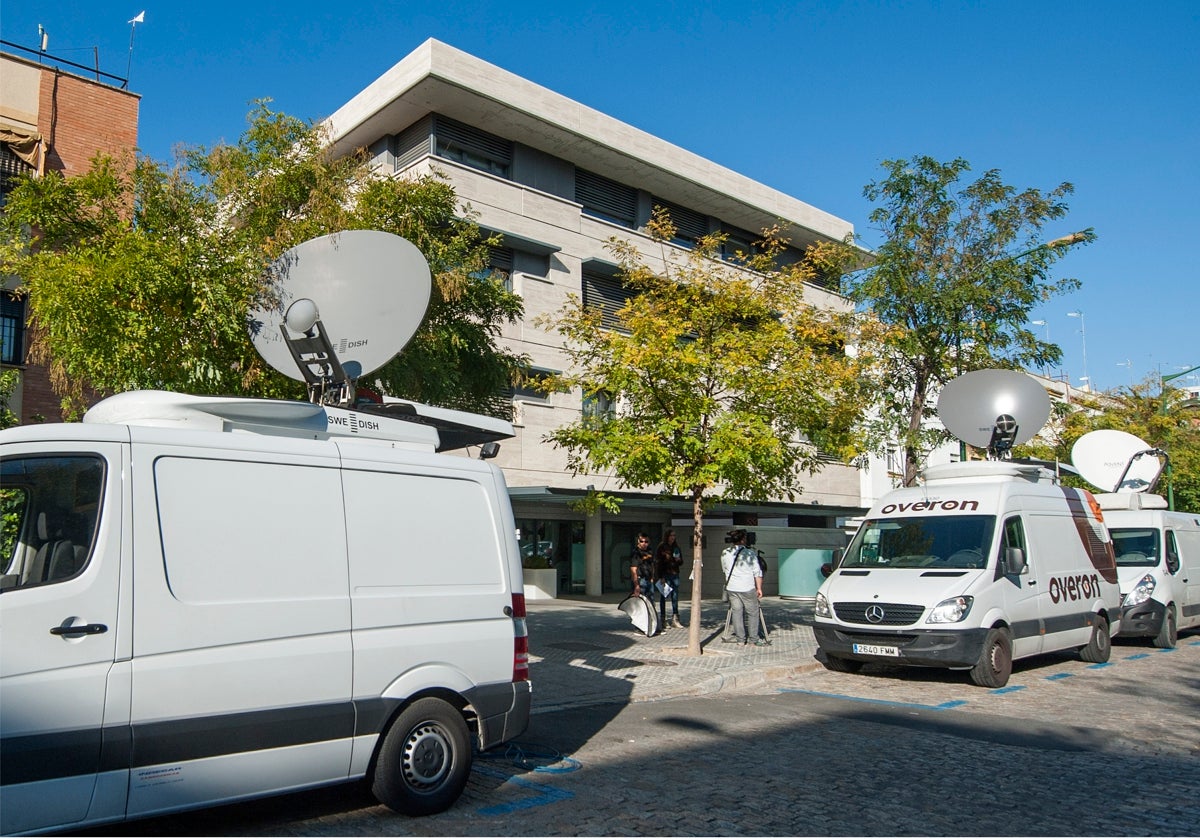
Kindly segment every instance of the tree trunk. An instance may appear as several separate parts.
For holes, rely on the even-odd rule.
[[[927,394],[927,382],[924,377],[918,377],[914,385],[914,391],[908,421],[908,431],[904,445],[904,473],[903,486],[908,487],[915,485],[919,469],[919,453],[915,445],[922,427],[925,402]]]
[[[688,645],[687,654],[697,656],[703,654],[700,642],[701,633],[702,579],[703,529],[703,486],[692,487],[693,515],[693,560],[691,606],[689,621]]]

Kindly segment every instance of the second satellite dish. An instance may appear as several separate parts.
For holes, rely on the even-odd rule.
[[[412,339],[424,318],[431,294],[430,268],[420,251],[403,237],[381,231],[351,230],[314,238],[288,250],[270,266],[267,278],[272,304],[250,312],[252,341],[263,360],[291,379],[306,379],[283,338],[281,324],[298,336],[310,330],[318,320],[346,375],[353,379],[369,374],[389,361]]]
[[[987,369],[964,374],[947,383],[939,395],[938,414],[944,426],[957,438],[973,446],[1003,452],[1029,440],[1041,429],[1051,414],[1051,401],[1042,386],[1025,374],[1010,370]]]
[[[1119,430],[1097,430],[1081,436],[1072,447],[1071,462],[1086,481],[1105,492],[1142,492],[1152,489],[1165,464],[1158,457],[1163,454],[1135,435]]]

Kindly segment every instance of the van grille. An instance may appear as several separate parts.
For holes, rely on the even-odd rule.
[[[874,626],[900,626],[913,624],[920,619],[924,611],[923,606],[891,603],[865,602],[839,602],[834,604],[834,611],[839,620],[850,623]],[[882,611],[882,615],[877,621],[867,615],[869,608],[875,608],[876,611]]]

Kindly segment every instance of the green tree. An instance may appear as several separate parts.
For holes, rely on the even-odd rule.
[[[129,161],[98,157],[88,172],[67,179],[55,174],[23,181],[11,193],[3,216],[0,267],[22,279],[36,327],[32,356],[48,365],[68,416],[78,415],[92,393],[105,394],[139,388],[158,388],[195,393],[300,396],[301,385],[269,369],[256,354],[247,334],[247,312],[263,293],[265,268],[285,250],[315,236],[346,229],[380,229],[411,239],[432,264],[434,287],[428,316],[406,351],[364,382],[393,395],[498,415],[508,407],[499,395],[524,368],[525,360],[498,345],[499,329],[522,316],[521,299],[505,290],[501,279],[486,275],[487,244],[446,180],[431,176],[405,180],[375,177],[361,154],[333,158],[323,128],[271,110],[263,100],[250,112],[248,129],[235,145],[184,148],[171,167],[141,156]]]
[[[585,399],[603,395],[616,410],[597,413],[585,411],[581,419],[550,434],[547,439],[565,450],[574,472],[613,472],[623,487],[649,487],[690,498],[694,516],[692,615],[689,631],[689,654],[700,655],[701,555],[704,504],[719,498],[761,500],[770,497],[795,498],[802,473],[818,470],[821,451],[846,459],[860,452],[855,425],[865,403],[867,358],[849,356],[843,351],[851,315],[819,310],[805,302],[806,282],[814,277],[810,265],[775,265],[784,243],[771,231],[755,255],[741,255],[741,265],[719,259],[720,236],[705,237],[684,258],[665,246],[675,233],[665,214],[658,210],[647,230],[662,249],[662,260],[650,264],[633,244],[613,239],[612,247],[631,298],[617,313],[618,329],[604,328],[600,311],[573,297],[556,318],[571,365],[557,384],[581,389]],[[612,496],[592,495],[593,504],[616,504]]]
[[[19,424],[19,419],[10,407],[10,401],[19,383],[19,371],[14,368],[0,368],[0,429],[8,428]]]
[[[1175,509],[1200,513],[1200,411],[1182,390],[1170,387],[1163,389],[1159,379],[1151,379],[1118,392],[1092,395],[1076,393],[1069,411],[1062,412],[1055,425],[1057,431],[1047,443],[1034,442],[1017,453],[1067,463],[1071,463],[1071,450],[1078,439],[1091,431],[1113,429],[1127,432],[1166,452],[1170,460]],[[1064,483],[1096,490],[1076,476],[1065,476]],[[1167,478],[1164,474],[1160,479],[1155,492],[1167,496]]]
[[[867,185],[863,194],[878,205],[869,217],[884,239],[867,268],[845,274],[843,290],[887,327],[876,351],[885,388],[874,439],[900,441],[905,455],[904,484],[913,484],[927,450],[948,438],[944,430],[927,426],[937,390],[956,375],[984,368],[1040,367],[1059,361],[1062,352],[1056,345],[1041,341],[1027,326],[1031,310],[1050,297],[1078,287],[1076,279],[1050,280],[1050,267],[1070,249],[1095,239],[1091,229],[1040,244],[1043,228],[1069,212],[1063,198],[1074,191],[1068,182],[1046,192],[1031,188],[1019,191],[1003,183],[998,170],[989,170],[971,184],[959,185],[970,166],[962,158],[944,163],[922,156],[883,162],[887,177]],[[857,255],[848,247],[840,257],[843,271]]]

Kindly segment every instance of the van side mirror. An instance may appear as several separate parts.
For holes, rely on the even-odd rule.
[[[821,573],[824,578],[828,578],[832,574],[833,568],[832,563],[825,563],[821,565],[820,570]]]
[[[1004,568],[1002,573],[1016,575],[1023,574],[1028,570],[1028,566],[1023,549],[1016,547],[1006,547],[1003,560]]]

